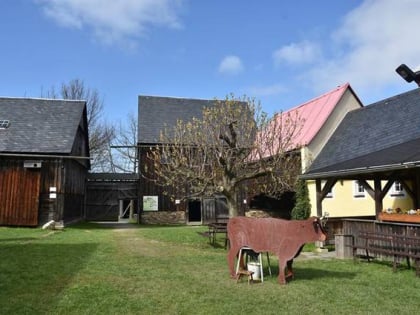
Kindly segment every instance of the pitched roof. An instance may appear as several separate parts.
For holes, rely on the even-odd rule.
[[[320,176],[325,176],[327,172],[343,173],[358,169],[383,167],[393,165],[395,166],[420,161],[420,89],[416,89],[349,112],[312,164],[304,177],[308,178]]]
[[[213,106],[215,102],[214,100],[191,99],[185,98],[162,97],[154,96],[138,96],[138,118],[139,122],[138,135],[138,143],[148,144],[159,143],[160,131],[166,128],[171,128],[175,126],[178,120],[188,121],[195,117],[200,119],[202,116],[202,111],[204,107]]]
[[[289,115],[292,117],[298,117],[302,124],[299,134],[293,139],[293,143],[294,147],[305,146],[309,144],[314,138],[339,102],[347,89],[351,89],[350,85],[347,83],[320,96],[300,105],[285,112],[281,115]]]
[[[6,98],[2,97],[0,100],[0,120],[8,120],[10,124],[9,128],[0,129],[0,152],[7,153],[35,153],[39,154],[50,153],[70,154],[74,143],[78,127],[82,119],[86,101],[61,100],[26,98]]]

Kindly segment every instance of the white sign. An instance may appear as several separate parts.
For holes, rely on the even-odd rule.
[[[158,196],[143,196],[143,211],[158,211]]]

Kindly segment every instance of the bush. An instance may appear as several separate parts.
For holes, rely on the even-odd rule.
[[[298,180],[297,186],[296,197],[296,202],[294,207],[292,210],[291,216],[293,220],[304,220],[308,218],[309,218],[311,211],[311,206],[309,198],[309,192],[305,181],[303,180]]]

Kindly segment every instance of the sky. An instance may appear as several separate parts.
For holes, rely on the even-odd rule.
[[[1,0],[0,5],[0,96],[13,97],[41,97],[50,89],[74,79],[82,79],[86,87],[97,90],[103,99],[105,119],[110,122],[123,121],[130,114],[137,115],[137,95],[148,95],[205,99],[222,98],[229,94],[252,97],[261,102],[263,110],[271,114],[297,106],[348,82],[365,106],[417,87],[406,82],[394,71],[403,62],[414,70],[420,69],[420,43],[418,31],[418,21],[420,17],[420,0],[298,0],[292,1],[258,0]]]

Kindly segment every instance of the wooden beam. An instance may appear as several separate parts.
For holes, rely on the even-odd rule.
[[[381,185],[381,179],[377,178],[374,181],[375,199],[374,197],[375,203],[375,210],[376,218],[378,218],[378,216],[381,212],[383,208],[383,199]]]
[[[317,216],[320,217],[322,216],[322,199],[323,201],[322,194],[321,179],[316,179],[316,200]]]
[[[364,188],[369,195],[370,196],[373,198],[371,199],[375,199],[375,190],[371,187],[367,181],[363,179],[359,179],[358,181]]]
[[[317,216],[321,217],[323,215],[322,206],[322,202],[333,187],[336,183],[338,179],[336,178],[330,178],[326,180],[326,182],[322,188],[322,183],[320,179],[316,179],[316,194]]]

